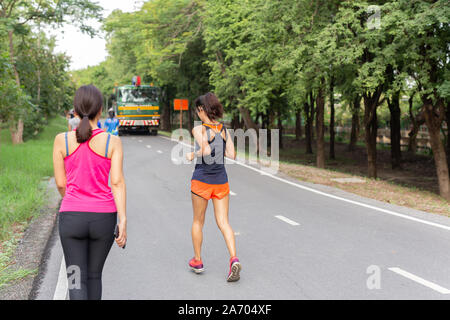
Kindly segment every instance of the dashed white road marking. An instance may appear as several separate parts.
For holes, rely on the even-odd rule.
[[[284,179],[272,174],[268,173],[236,160],[227,159],[227,161],[240,165],[249,169],[257,172],[260,174],[301,189],[306,190],[318,194],[331,198],[349,203],[381,212],[394,216],[416,222],[420,223],[445,230],[450,231],[450,226],[444,225],[417,218],[389,210],[370,205],[360,202],[344,198],[330,194],[304,186],[294,182]],[[172,139],[167,137],[162,136],[160,137],[173,142],[184,144],[189,147],[192,147],[192,145]]]
[[[158,150],[157,149],[157,153],[162,154],[163,152],[164,151]]]
[[[392,267],[394,268],[389,268],[389,270],[402,276],[418,283],[442,294],[449,294],[450,290],[447,289],[432,282],[426,280],[422,278],[408,272],[397,267]]]
[[[153,148],[150,146],[152,145],[150,145],[145,146],[149,149]]]
[[[237,196],[237,194],[230,190],[230,195],[233,196]]]
[[[138,140],[138,142],[142,143],[144,141],[142,140]]]
[[[280,215],[279,215],[275,216],[275,217],[291,225],[295,226],[299,226],[300,224],[285,217]]]
[[[64,257],[62,259],[59,273],[57,283],[54,294],[53,299],[54,300],[66,300],[67,293],[68,287],[67,277],[65,260]]]

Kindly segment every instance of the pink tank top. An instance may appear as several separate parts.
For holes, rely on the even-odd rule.
[[[93,137],[103,132],[103,129],[94,129],[91,137],[88,141],[81,143],[75,151],[64,159],[67,181],[66,192],[60,208],[60,212],[87,212],[110,213],[117,212],[113,195],[111,189],[108,184],[111,165],[111,160],[107,158],[107,149],[105,157],[96,153],[90,148],[89,143]]]

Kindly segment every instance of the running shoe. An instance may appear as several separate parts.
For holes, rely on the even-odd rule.
[[[234,282],[239,280],[240,278],[240,271],[242,270],[242,266],[240,263],[238,258],[236,257],[232,257],[230,260],[230,266],[229,273],[227,279],[228,282]]]
[[[198,274],[203,272],[204,271],[204,267],[202,262],[201,260],[197,260],[194,258],[190,260],[189,265],[192,271],[193,271]]]

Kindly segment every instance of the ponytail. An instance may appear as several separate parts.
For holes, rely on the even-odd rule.
[[[76,138],[78,143],[83,143],[89,140],[92,135],[92,129],[89,121],[89,117],[84,115],[80,123],[76,130]]]
[[[103,98],[102,94],[94,85],[89,85],[80,87],[75,94],[74,103],[75,111],[82,120],[76,131],[76,137],[78,143],[83,143],[87,141],[91,138],[92,134],[92,129],[90,124],[90,120],[94,120],[102,109],[103,103]]]

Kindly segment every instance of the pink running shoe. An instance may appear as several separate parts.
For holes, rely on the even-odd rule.
[[[193,271],[198,274],[203,272],[204,271],[204,267],[202,262],[201,260],[197,260],[194,258],[190,260],[189,265],[192,271]]]
[[[234,282],[239,280],[240,278],[240,271],[242,270],[242,266],[240,263],[238,258],[236,257],[232,257],[230,260],[230,266],[229,273],[227,279],[228,282]]]

